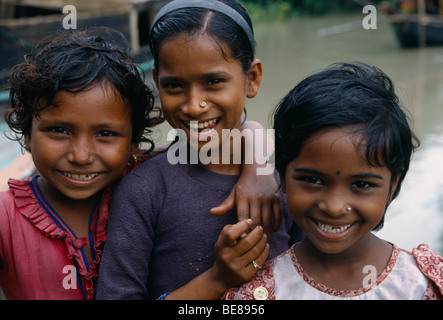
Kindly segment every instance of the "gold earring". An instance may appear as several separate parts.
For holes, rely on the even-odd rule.
[[[23,147],[25,150],[26,151],[30,153],[31,153],[31,149],[30,146],[29,146],[25,143],[24,142]]]
[[[201,105],[199,106],[203,108],[206,107],[207,103],[205,101],[202,101],[202,103],[201,101],[199,105]]]
[[[137,162],[137,157],[136,155],[132,153],[132,155],[131,153],[132,159],[129,160],[131,161],[128,161],[127,165],[130,166],[134,166]]]

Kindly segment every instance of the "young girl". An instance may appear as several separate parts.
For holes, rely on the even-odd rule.
[[[162,117],[153,107],[154,100],[153,95],[140,76],[138,68],[120,47],[123,40],[117,32],[102,28],[80,32],[66,32],[44,40],[32,53],[26,56],[26,62],[15,67],[11,75],[11,108],[5,115],[7,123],[16,134],[19,142],[31,153],[39,175],[24,181],[9,180],[9,191],[0,194],[0,285],[7,299],[92,299],[94,296],[99,264],[106,236],[106,225],[111,194],[116,181],[127,171],[135,167],[150,157],[150,150],[137,150],[139,142],[152,143],[147,136],[151,127],[162,121]]]
[[[280,229],[269,237],[269,245],[261,227],[254,228],[245,238],[239,237],[251,227],[248,220],[233,226],[237,219],[234,211],[222,216],[212,216],[209,210],[228,195],[242,170],[242,163],[215,161],[203,164],[199,156],[199,163],[186,162],[172,164],[167,160],[184,150],[191,152],[222,149],[222,131],[240,129],[245,100],[256,95],[260,85],[262,73],[261,61],[254,59],[254,39],[250,20],[244,8],[234,1],[178,1],[171,2],[160,10],[151,29],[150,40],[155,62],[153,73],[165,117],[172,126],[186,136],[184,148],[178,147],[138,167],[123,179],[116,190],[112,203],[108,237],[100,272],[97,297],[104,299],[147,299],[151,298],[186,299],[219,299],[230,286],[251,277],[266,260],[268,253],[272,257],[288,249],[291,227],[295,238],[300,235],[287,214],[283,215]],[[236,152],[229,148],[227,158],[231,161]],[[252,250],[246,249],[246,243],[256,243]],[[220,263],[220,257],[231,263]],[[241,258],[231,257],[234,251]],[[199,124],[194,129],[193,122]],[[220,249],[227,246],[229,250]]]
[[[421,245],[411,253],[377,237],[372,232],[382,228],[386,208],[399,193],[401,184],[408,169],[415,138],[411,131],[404,113],[398,103],[391,80],[377,68],[359,63],[337,64],[302,81],[282,100],[275,112],[274,121],[276,144],[276,165],[282,177],[282,187],[286,195],[288,209],[292,217],[305,233],[306,238],[264,266],[251,281],[244,284],[239,288],[229,290],[226,297],[233,299],[441,299],[443,291],[443,259],[425,245]]]
[[[162,120],[153,114],[153,95],[140,77],[137,67],[125,53],[109,39],[119,34],[101,29],[85,32],[64,33],[42,41],[35,50],[26,56],[26,61],[13,68],[10,79],[11,91],[11,107],[4,116],[10,128],[17,134],[18,141],[24,138],[23,147],[32,154],[34,163],[39,175],[24,181],[9,180],[9,191],[1,193],[0,222],[0,285],[7,299],[92,299],[105,237],[105,229],[111,193],[111,185],[120,178],[141,141],[152,142],[142,133]]]

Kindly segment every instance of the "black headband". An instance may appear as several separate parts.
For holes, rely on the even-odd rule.
[[[225,4],[219,1],[215,0],[175,0],[170,2],[161,8],[157,14],[152,24],[150,32],[151,33],[153,28],[160,19],[167,14],[174,11],[185,8],[202,8],[211,10],[219,12],[224,14],[229,17],[239,25],[243,30],[247,36],[250,42],[252,48],[254,48],[254,38],[253,33],[251,28],[247,22],[236,10]]]

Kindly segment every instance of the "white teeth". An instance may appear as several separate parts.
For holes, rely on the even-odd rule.
[[[191,123],[192,125],[192,129],[197,129],[195,128],[202,129],[207,129],[207,127],[212,125],[217,122],[218,118],[215,118],[208,121],[201,122],[193,121],[184,121],[184,122],[188,128],[191,128]]]
[[[75,180],[83,181],[87,181],[91,180],[98,175],[97,173],[87,174],[74,174],[66,172],[63,173],[63,174],[68,177]]]
[[[344,226],[336,227],[329,225],[322,224],[318,222],[317,223],[318,227],[323,231],[329,233],[334,233],[332,234],[339,233],[346,231],[352,224],[353,223],[345,225]]]

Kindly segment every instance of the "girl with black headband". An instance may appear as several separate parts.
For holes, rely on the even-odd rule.
[[[143,164],[126,176],[113,195],[107,240],[100,271],[97,298],[103,299],[219,299],[227,289],[252,277],[264,262],[287,249],[290,241],[301,236],[299,230],[293,225],[284,207],[279,230],[267,236],[261,226],[251,228],[252,222],[249,218],[238,223],[235,211],[219,216],[210,215],[210,210],[227,197],[242,171],[242,164],[232,161],[237,152],[228,149],[228,162],[218,161],[203,162],[200,156],[203,150],[210,150],[211,158],[217,148],[223,152],[222,132],[240,130],[245,100],[256,96],[261,82],[262,68],[260,60],[254,58],[254,40],[251,22],[244,8],[235,1],[193,1],[177,0],[171,2],[159,11],[150,32],[150,45],[155,61],[153,76],[157,86],[165,118],[178,133],[178,141],[165,153]],[[179,164],[171,163],[179,153],[188,152]],[[193,162],[191,152],[199,151],[198,163]]]

